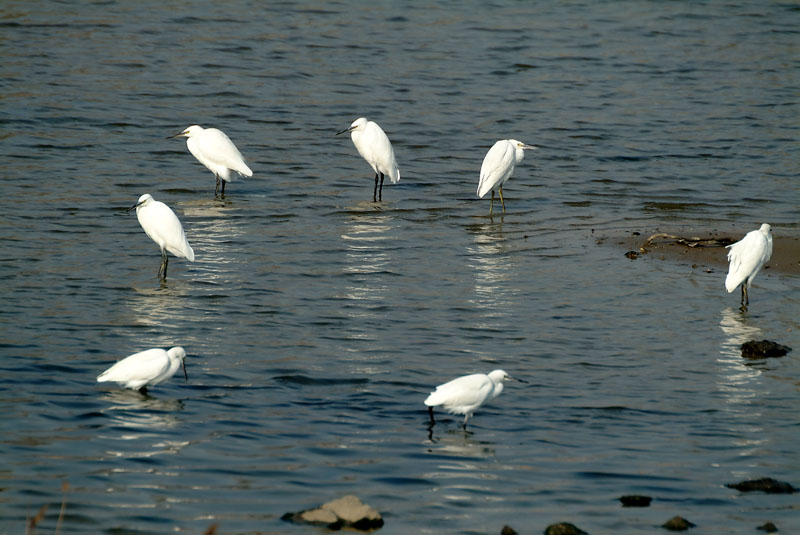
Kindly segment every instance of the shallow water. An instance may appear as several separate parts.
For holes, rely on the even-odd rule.
[[[504,523],[531,534],[556,521],[571,521],[589,533],[649,533],[675,514],[689,518],[704,533],[749,533],[769,519],[784,532],[800,529],[797,497],[739,494],[723,484],[768,475],[800,486],[797,409],[800,383],[798,277],[764,270],[752,286],[750,312],[738,312],[738,295],[724,293],[724,273],[651,258],[629,261],[608,237],[653,230],[721,230],[738,237],[768,221],[775,235],[798,236],[798,6],[790,3],[405,3],[155,3],[42,4],[11,1],[2,8],[2,260],[0,472],[0,533],[17,533],[42,505],[51,504],[40,532],[54,531],[64,480],[70,485],[63,532],[201,533],[215,521],[221,534],[306,533],[279,516],[353,492],[385,514],[383,533],[497,533]],[[429,438],[423,399],[434,386],[458,375],[498,368],[522,379],[477,413],[466,436],[459,418],[442,415]],[[187,348],[189,383],[178,376],[144,396],[94,382],[95,376],[114,361],[141,349],[176,345]],[[228,185],[224,202],[213,200],[214,178],[171,135],[190,124],[214,125],[229,133],[256,174]],[[145,191],[173,207],[183,223],[198,261],[171,260],[167,283],[156,280],[160,255],[127,208]],[[403,179],[384,188],[382,204],[372,204],[372,173],[347,138],[333,136],[361,114],[380,122],[393,142]],[[487,199],[474,199],[481,160],[493,141],[510,136],[535,145],[505,188],[507,215],[489,218]],[[751,337],[772,339],[796,349],[785,358],[748,365],[737,346]],[[620,508],[618,496],[637,493],[655,498],[648,509]]]

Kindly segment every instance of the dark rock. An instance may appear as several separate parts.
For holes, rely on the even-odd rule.
[[[628,507],[648,507],[653,499],[649,496],[637,495],[625,495],[619,498],[623,506]]]
[[[791,494],[799,490],[788,483],[775,480],[771,478],[762,478],[755,480],[747,480],[736,483],[726,484],[727,487],[735,489],[744,492],[761,491],[770,494]]]
[[[625,253],[625,256],[630,259],[637,259],[639,255],[639,253],[635,251],[632,250]]]
[[[771,522],[767,522],[761,526],[760,526],[756,529],[770,533],[774,533],[778,531],[778,528]]]
[[[750,359],[776,358],[785,356],[792,348],[767,340],[758,341],[752,340],[741,344],[742,357]]]
[[[504,525],[501,531],[501,535],[518,535],[518,532],[514,530],[514,529],[507,525]]]
[[[695,527],[695,525],[689,521],[679,516],[675,516],[662,525],[662,527],[668,530],[675,531],[684,531],[690,528]]]
[[[557,524],[553,524],[547,527],[544,532],[545,535],[581,535],[587,533],[570,523],[559,523]]]
[[[380,528],[384,522],[379,512],[363,503],[355,495],[347,495],[341,498],[328,502],[317,508],[291,513],[287,513],[282,516],[282,520],[298,523],[305,523],[327,527],[332,530],[338,530],[346,527],[364,531]]]

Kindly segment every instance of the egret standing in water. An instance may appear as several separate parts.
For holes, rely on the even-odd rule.
[[[253,173],[247,165],[238,149],[224,132],[215,128],[204,128],[194,124],[181,132],[168,138],[187,137],[187,146],[196,159],[214,173],[216,180],[215,197],[217,197],[220,187],[220,182],[222,181],[221,197],[224,197],[225,184],[235,179],[231,171],[235,171],[241,176],[251,177]]]
[[[195,258],[193,250],[189,244],[180,221],[171,209],[164,203],[154,200],[150,194],[143,194],[133,206],[128,211],[136,209],[137,217],[146,234],[161,248],[162,262],[158,274],[162,280],[166,280],[168,260],[167,251],[180,258],[184,258],[193,262]]]
[[[743,239],[729,246],[728,259],[730,263],[729,270],[725,283],[727,291],[731,294],[740,284],[742,289],[741,310],[745,311],[749,302],[748,289],[751,285],[752,281],[760,270],[771,257],[773,245],[773,239],[771,233],[771,228],[769,224],[762,224],[759,229],[747,233]]]
[[[513,139],[498,140],[487,153],[482,164],[477,192],[478,197],[483,198],[491,189],[492,195],[490,209],[490,215],[493,211],[493,203],[496,189],[498,190],[504,214],[505,212],[502,186],[510,177],[516,164],[520,163],[524,157],[524,150],[535,149],[537,148]]]
[[[375,173],[375,184],[373,196],[373,202],[382,201],[382,188],[385,176],[389,176],[392,183],[397,183],[400,179],[400,174],[391,143],[382,128],[374,122],[362,117],[355,120],[347,129],[340,131],[336,135],[351,132],[351,138],[360,155],[369,163]]]
[[[498,396],[503,391],[503,381],[511,378],[504,370],[495,370],[487,374],[473,374],[459,377],[436,387],[436,390],[429,395],[423,403],[428,406],[431,426],[435,424],[432,407],[441,406],[451,414],[464,414],[465,418],[462,426],[465,431],[468,420],[476,410],[486,402]]]
[[[186,381],[189,377],[186,373],[185,362],[186,353],[182,347],[173,347],[168,351],[158,348],[151,349],[131,355],[113,365],[97,377],[97,382],[115,382],[132,389],[145,393],[148,385],[153,386],[160,384],[173,376],[182,365]]]

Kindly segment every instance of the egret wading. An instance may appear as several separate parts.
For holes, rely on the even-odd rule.
[[[350,132],[352,141],[360,154],[372,168],[375,173],[375,184],[373,196],[373,202],[382,201],[382,189],[385,175],[389,176],[392,183],[397,183],[400,179],[400,174],[391,143],[385,133],[378,124],[362,117],[355,120],[347,129],[340,131],[335,135]]]
[[[743,239],[728,246],[729,271],[725,281],[725,285],[728,293],[732,293],[741,284],[742,295],[741,302],[741,310],[746,310],[749,304],[748,289],[751,285],[752,281],[760,270],[771,257],[773,245],[773,239],[771,233],[771,228],[769,224],[762,224],[759,229],[747,233]]]
[[[167,251],[177,257],[186,259],[193,262],[195,258],[193,250],[189,244],[180,221],[172,210],[164,203],[154,200],[150,194],[143,194],[134,205],[126,211],[135,209],[139,223],[147,235],[161,248],[162,262],[158,274],[162,280],[166,280],[168,260]]]
[[[423,403],[428,407],[431,426],[435,424],[433,413],[433,407],[440,406],[452,414],[464,414],[465,418],[462,427],[466,431],[467,422],[474,412],[486,402],[498,396],[503,391],[503,381],[512,379],[505,371],[497,369],[487,374],[473,374],[459,377],[436,387],[436,390],[429,395]]]
[[[171,378],[182,365],[184,373],[185,380],[188,381],[185,364],[186,353],[182,347],[173,347],[167,351],[157,348],[146,350],[129,356],[118,362],[106,370],[97,377],[97,382],[116,382],[127,388],[138,390],[144,394],[147,390],[147,386],[155,386]]]
[[[220,182],[222,183],[221,196],[224,197],[226,182],[234,181],[235,175],[230,171],[234,171],[241,176],[251,177],[253,173],[247,165],[238,149],[224,132],[215,128],[205,128],[193,124],[181,132],[166,138],[186,137],[188,148],[195,158],[210,170],[215,176],[216,180],[215,197],[217,197],[220,189]]]
[[[503,184],[510,178],[515,166],[523,160],[525,151],[537,148],[513,139],[498,140],[486,154],[481,167],[477,196],[482,199],[490,190],[492,194],[489,214],[493,213],[495,190],[498,191],[504,214]]]

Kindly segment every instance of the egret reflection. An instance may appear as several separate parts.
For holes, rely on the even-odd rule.
[[[721,312],[720,326],[725,336],[720,348],[720,356],[717,360],[719,367],[717,386],[727,402],[725,410],[740,414],[749,418],[757,418],[758,401],[763,393],[762,387],[756,384],[760,378],[762,373],[759,369],[748,365],[741,355],[741,345],[748,340],[762,337],[762,330],[757,326],[750,324],[750,319],[729,306]]]
[[[113,390],[104,394],[101,399],[109,405],[100,411],[109,417],[109,427],[119,427],[135,431],[149,431],[174,427],[179,421],[175,414],[183,409],[183,401],[172,399],[160,399],[131,390]],[[117,437],[121,439],[137,439],[142,437],[140,433]]]
[[[506,254],[510,250],[502,231],[502,224],[479,225],[474,233],[474,245],[467,248],[470,259],[470,266],[474,272],[475,281],[474,292],[475,296],[471,301],[474,306],[483,311],[487,317],[503,317],[508,315],[513,301],[516,297],[515,287],[511,283],[518,268],[516,256]]]
[[[344,272],[349,275],[344,297],[355,302],[355,309],[349,310],[348,315],[353,318],[372,318],[376,316],[374,309],[382,305],[387,291],[387,286],[380,275],[391,271],[392,259],[387,251],[387,243],[390,238],[392,216],[383,214],[370,214],[368,218],[358,217],[351,220],[341,237],[346,247]]]

